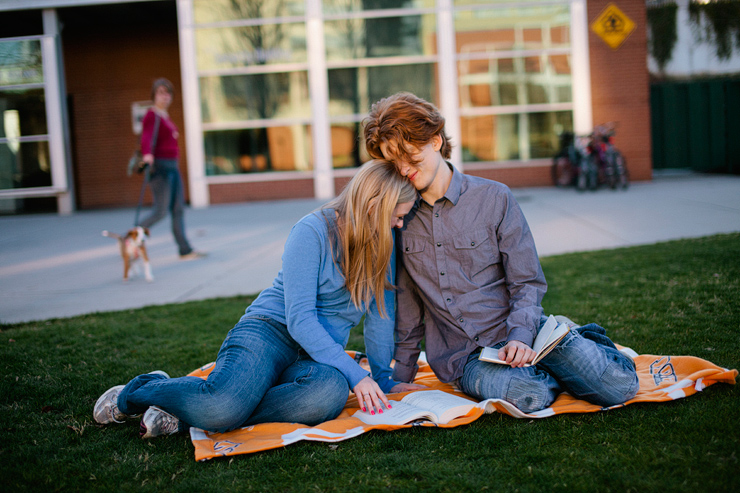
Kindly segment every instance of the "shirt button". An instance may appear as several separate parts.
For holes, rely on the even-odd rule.
[[[438,242],[436,245],[437,247],[441,247],[441,243]]]
[[[464,321],[463,317],[462,319],[461,317],[459,320],[460,323],[463,323]]]
[[[479,337],[476,336],[474,339],[476,342],[479,340]]]
[[[405,249],[406,252],[410,251],[410,249],[411,248],[407,247]]]
[[[446,274],[443,272],[441,272],[440,275],[443,276]]]
[[[471,242],[471,246],[475,246],[475,242]]]
[[[435,217],[439,217],[439,213],[435,213]]]
[[[452,299],[448,298],[446,300],[448,303],[452,301],[450,300]]]

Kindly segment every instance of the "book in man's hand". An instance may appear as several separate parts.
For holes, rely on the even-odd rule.
[[[564,323],[559,324],[553,315],[550,315],[535,339],[532,349],[535,351],[535,356],[532,361],[524,365],[526,367],[535,365],[540,361],[568,334],[570,327]],[[509,364],[505,361],[498,358],[499,349],[488,347],[484,347],[481,352],[478,359],[482,361],[501,364]]]
[[[438,390],[430,390],[428,391],[417,391],[409,394],[399,401],[390,400],[392,409],[384,409],[383,414],[377,413],[372,415],[368,412],[357,411],[353,416],[368,424],[375,425],[379,424],[398,425],[408,424],[420,420],[429,421],[436,424],[446,424],[456,418],[467,415],[476,406],[476,402]]]

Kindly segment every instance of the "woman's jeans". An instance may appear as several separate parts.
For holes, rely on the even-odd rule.
[[[185,206],[184,195],[184,188],[176,159],[157,159],[154,163],[150,172],[149,181],[153,198],[153,211],[137,225],[148,229],[161,220],[170,212],[172,216],[172,232],[178,247],[179,255],[185,255],[193,251],[186,237],[184,223],[184,210]]]
[[[188,425],[214,432],[224,432],[243,426],[266,422],[295,422],[314,425],[337,417],[346,403],[349,393],[349,385],[343,374],[333,367],[313,361],[290,336],[285,326],[265,317],[244,317],[228,334],[220,349],[215,365],[207,380],[191,376],[169,379],[161,375],[151,374],[140,375],[129,382],[119,394],[118,405],[120,411],[129,415],[144,413],[149,406],[156,406],[179,418],[181,422],[180,429],[185,430]]]
[[[544,358],[536,366],[519,368],[479,361],[477,352],[470,355],[458,384],[465,393],[481,400],[492,398],[506,400],[524,412],[533,412],[549,407],[563,390],[575,397],[605,407],[623,403],[634,397],[639,389],[639,382],[632,359],[620,352],[605,334],[605,330],[595,323],[584,326],[571,328],[570,333]],[[494,347],[499,348],[505,345],[505,340]]]

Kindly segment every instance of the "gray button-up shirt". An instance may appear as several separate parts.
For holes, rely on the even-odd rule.
[[[416,373],[421,341],[424,337],[428,362],[441,382],[452,382],[461,376],[468,356],[479,348],[507,340],[518,340],[531,346],[536,335],[542,313],[541,302],[547,288],[531,232],[520,208],[508,187],[500,183],[464,174],[453,169],[453,175],[446,194],[432,206],[419,198],[406,220],[406,228],[400,233],[396,329],[396,340],[394,380],[411,382]]]

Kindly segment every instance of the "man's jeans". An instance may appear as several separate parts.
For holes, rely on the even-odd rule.
[[[546,357],[533,367],[513,368],[509,366],[479,361],[477,352],[469,356],[462,377],[457,381],[464,392],[480,400],[492,398],[506,400],[524,412],[533,412],[549,407],[563,390],[575,397],[605,407],[623,403],[634,397],[639,389],[639,382],[632,359],[618,351],[611,340],[605,334],[605,330],[595,323],[584,326],[571,328],[570,332]],[[499,348],[505,345],[505,340],[494,347]],[[547,319],[543,318],[540,329]]]
[[[149,406],[158,406],[181,420],[180,430],[186,430],[188,425],[215,432],[224,432],[242,426],[266,422],[297,422],[309,425],[315,425],[338,416],[346,403],[349,393],[349,385],[343,374],[333,367],[315,362],[305,354],[290,336],[285,326],[265,317],[243,318],[228,334],[219,351],[215,366],[207,380],[197,377],[168,378],[155,374],[140,375],[129,382],[119,394],[118,405],[120,411],[128,415],[144,413]]]

